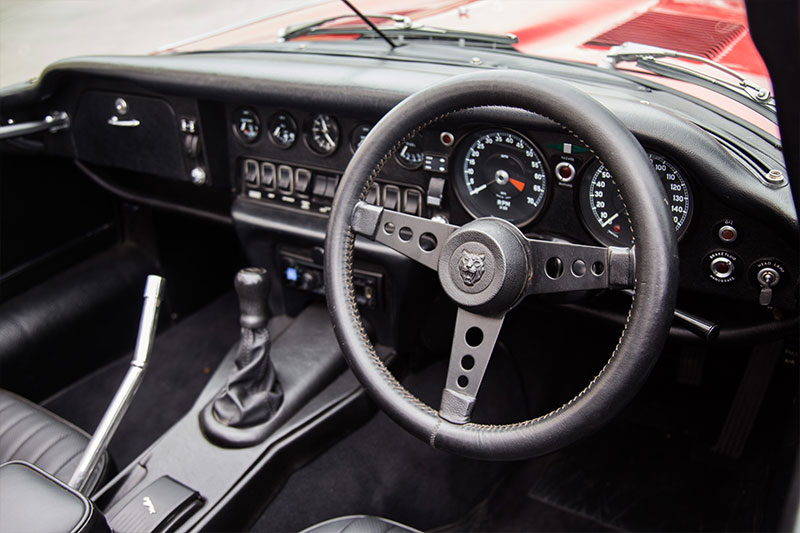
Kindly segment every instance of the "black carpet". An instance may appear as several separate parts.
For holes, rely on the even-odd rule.
[[[465,459],[435,450],[410,435],[382,413],[378,413],[365,425],[345,438],[294,474],[251,530],[259,532],[296,531],[330,518],[350,514],[370,514],[382,516],[425,530],[449,523],[468,513],[509,470],[515,463],[484,462]],[[525,403],[517,371],[506,354],[498,351],[492,359],[479,395],[475,418],[479,421],[509,422],[525,419]],[[443,361],[405,379],[404,384],[421,399],[431,405],[438,405],[446,374],[446,366]]]
[[[239,338],[238,305],[235,294],[231,292],[173,326],[156,338],[148,369],[138,392],[109,447],[112,458],[120,468],[128,464],[184,415],[190,408],[217,365]],[[43,402],[45,407],[89,432],[93,432],[121,382],[130,364],[132,353],[100,369]]]
[[[791,380],[793,376],[777,375],[744,453],[739,459],[718,455],[712,451],[724,414],[711,414],[730,403],[709,396],[726,396],[719,384],[710,389],[676,384],[668,371],[677,361],[662,360],[660,367],[640,394],[621,415],[595,435],[557,452],[528,461],[512,472],[492,494],[479,504],[451,530],[465,531],[774,531],[783,495],[775,495],[775,488],[786,485],[779,477],[791,468],[796,440],[791,428],[797,425],[797,415],[792,406],[791,388],[777,382]],[[726,367],[735,364],[729,357],[724,360]]]

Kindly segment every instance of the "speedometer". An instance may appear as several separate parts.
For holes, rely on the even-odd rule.
[[[503,218],[514,224],[523,225],[534,219],[542,211],[547,195],[547,178],[542,156],[536,147],[521,135],[507,130],[485,130],[474,133],[465,139],[460,150],[459,164],[456,168],[455,191],[464,208],[475,217],[493,216]]]
[[[597,160],[585,172],[579,190],[579,200],[580,210],[585,226],[594,237],[603,244],[614,246],[631,246],[633,242],[628,216],[618,190],[609,171]],[[677,166],[662,156],[654,153],[648,152],[651,161],[665,189],[672,221],[678,238],[682,236],[688,228],[694,204],[689,185]]]

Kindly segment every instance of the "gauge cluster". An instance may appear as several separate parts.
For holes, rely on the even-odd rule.
[[[552,128],[534,130],[515,127],[489,127],[476,123],[464,125],[453,124],[451,128],[429,134],[430,140],[425,146],[440,153],[426,153],[426,160],[447,161],[446,177],[452,197],[440,215],[457,224],[479,217],[500,217],[512,222],[528,233],[567,239],[586,243],[628,247],[633,244],[630,222],[614,178],[588,148],[577,143],[572,136]],[[690,227],[695,207],[692,179],[677,161],[655,150],[646,149],[655,170],[663,186],[677,236],[680,240]],[[451,148],[440,139],[453,139]]]
[[[501,217],[529,233],[560,236],[588,243],[631,247],[633,238],[627,214],[614,178],[588,148],[577,143],[574,137],[552,127],[533,128],[511,122],[502,124],[475,120],[463,120],[430,127],[403,141],[382,173],[383,179],[397,184],[398,195],[391,186],[369,192],[368,201],[391,208],[460,223],[479,217]],[[317,176],[340,177],[353,154],[360,147],[376,120],[368,121],[321,112],[314,113],[276,109],[232,108],[231,128],[237,141],[239,157],[235,164],[242,179],[242,193],[251,198],[261,198],[326,213],[336,188],[311,194]],[[691,225],[695,204],[691,179],[678,162],[658,151],[648,149],[647,153],[664,187],[677,237],[682,238]],[[255,167],[276,170],[274,179],[271,172],[254,180]],[[423,194],[414,193],[404,208],[404,185]],[[315,198],[329,200],[318,206],[308,202]],[[289,168],[300,168],[301,172],[288,173]]]

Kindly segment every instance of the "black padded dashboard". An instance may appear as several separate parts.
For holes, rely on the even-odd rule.
[[[375,44],[312,45],[288,43],[281,49],[131,58],[85,58],[52,65],[36,85],[6,89],[0,96],[4,119],[26,120],[53,109],[66,110],[74,122],[70,131],[9,147],[13,150],[41,152],[75,159],[107,183],[137,199],[178,206],[254,228],[287,242],[298,239],[310,246],[321,243],[335,188],[362,134],[407,94],[450,76],[476,68],[524,68],[560,78],[589,93],[623,120],[644,146],[680,174],[692,204],[680,237],[681,289],[757,304],[760,289],[755,276],[765,264],[781,272],[781,282],[775,286],[773,304],[785,308],[796,308],[798,226],[789,187],[770,184],[764,177],[772,168],[785,172],[778,140],[705,105],[631,79],[592,69],[496,52],[455,49],[446,62],[436,58],[436,47],[414,44],[391,53],[375,52]],[[465,203],[464,191],[457,191],[471,146],[481,134],[510,134],[540,161],[545,180],[542,198],[528,200],[537,210],[519,225],[527,234],[589,244],[598,243],[589,212],[580,203],[598,167],[593,155],[552,122],[517,110],[486,107],[463,112],[424,130],[404,160],[392,159],[382,173],[370,200],[387,208],[462,224],[480,213]],[[708,268],[715,257],[728,257],[735,273],[723,278],[713,276]],[[285,140],[287,124],[294,137],[282,145],[273,134],[278,125]],[[243,134],[242,118],[249,128],[257,122],[258,134]],[[557,173],[565,164],[573,170],[568,180]],[[734,239],[723,238],[722,228],[734,228]],[[334,125],[336,140],[331,151],[314,143],[331,144]],[[128,129],[118,123],[133,120],[141,126]],[[125,114],[115,105],[120,98],[129,106]]]

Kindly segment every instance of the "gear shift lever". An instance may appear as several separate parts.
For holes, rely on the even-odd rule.
[[[235,289],[239,298],[240,312],[240,323],[243,328],[252,329],[266,328],[268,319],[267,300],[270,288],[270,282],[265,269],[257,268],[247,268],[239,271],[234,279]]]
[[[235,279],[235,288],[239,298],[240,309],[241,337],[235,362],[235,369],[224,386],[207,408],[210,408],[216,422],[232,428],[247,428],[268,421],[280,406],[283,394],[270,359],[270,336],[267,326],[268,317],[267,302],[269,291],[269,280],[266,270],[261,268],[247,268],[238,272]]]

